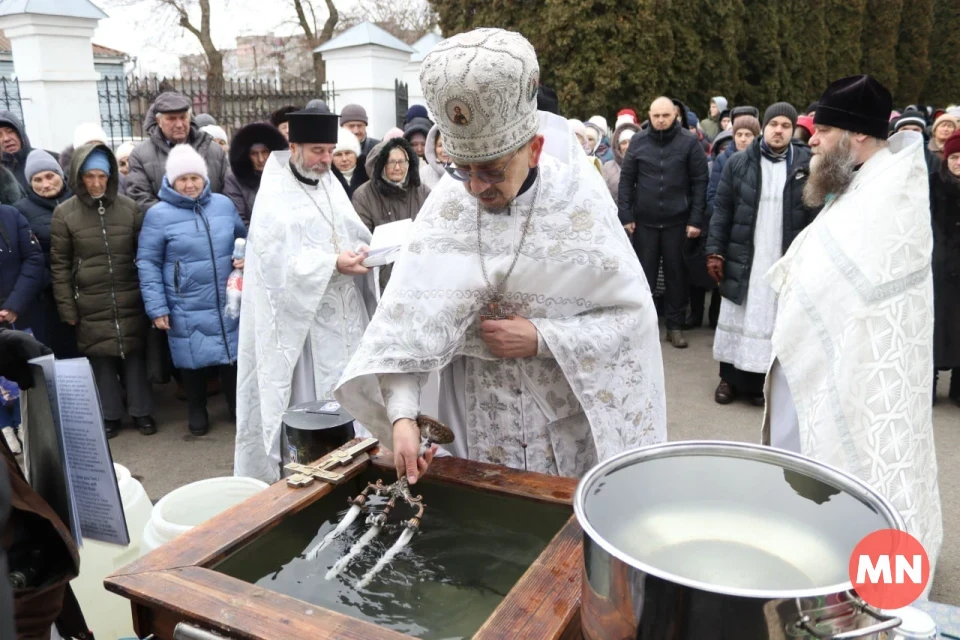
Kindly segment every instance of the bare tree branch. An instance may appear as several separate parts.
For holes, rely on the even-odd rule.
[[[314,31],[311,27],[304,12],[302,0],[293,0],[294,7],[296,12],[299,23],[309,41],[313,44],[315,38]],[[308,4],[308,5],[312,13],[312,5]],[[315,23],[315,17],[314,19],[314,25]]]
[[[325,23],[318,45],[327,42],[332,38],[336,25],[339,20],[339,13],[332,0],[325,0],[328,12],[328,17]]]
[[[360,0],[357,8],[343,17],[338,27],[343,30],[365,21],[370,21],[407,43],[412,43],[436,28],[438,21],[438,17],[426,0]]]

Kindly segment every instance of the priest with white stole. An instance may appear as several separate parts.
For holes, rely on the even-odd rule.
[[[578,476],[599,461],[626,449],[666,441],[665,397],[656,312],[641,267],[618,220],[614,204],[600,174],[589,166],[569,129],[549,132],[551,156],[545,153],[537,104],[539,69],[534,48],[519,33],[487,28],[459,34],[439,44],[424,60],[420,84],[453,164],[422,207],[375,315],[335,394],[338,400],[394,453],[397,471],[412,483],[424,472],[437,449],[419,457],[419,434],[414,421],[421,411],[421,391],[431,371],[441,371],[440,418],[455,432],[452,455],[548,474]]]
[[[803,201],[810,207],[826,205],[813,223],[803,231],[766,277],[780,297],[773,338],[774,361],[766,382],[768,402],[762,437],[766,444],[798,452],[852,473],[889,499],[904,517],[909,532],[922,542],[935,568],[943,534],[931,411],[933,310],[931,267],[932,240],[928,182],[922,135],[906,131],[886,139],[892,103],[890,92],[869,75],[842,78],[829,86],[821,99],[814,118],[815,132],[810,142],[813,155]]]
[[[355,212],[341,184],[330,171],[333,151],[338,141],[338,116],[306,109],[288,115],[290,151],[274,151],[266,163],[251,219],[244,273],[239,340],[235,474],[273,482],[280,478],[281,416],[289,406],[311,401],[329,399],[370,318],[374,293],[368,269],[362,266],[370,233]]]

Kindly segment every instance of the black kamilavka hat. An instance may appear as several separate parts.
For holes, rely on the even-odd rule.
[[[881,139],[888,137],[890,115],[893,108],[893,101],[890,92],[874,78],[868,75],[856,75],[843,78],[832,83],[823,93],[814,116],[814,123],[872,136]]]
[[[289,113],[288,118],[289,129],[288,134],[290,143],[301,144],[338,144],[339,116],[316,109],[305,109],[300,111]]]

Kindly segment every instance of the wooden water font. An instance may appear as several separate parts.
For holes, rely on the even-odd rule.
[[[360,517],[332,536],[366,487],[392,485],[396,478],[392,454],[382,455],[375,441],[356,439],[311,465],[106,578],[106,588],[130,600],[137,635],[171,639],[180,622],[227,638],[298,639],[359,638],[377,640],[417,637],[530,638],[580,638],[580,590],[582,567],[582,533],[571,513],[576,479],[540,475],[456,458],[436,458],[425,477],[412,488],[426,506],[416,532],[407,526],[410,513],[383,519],[384,532],[328,579],[328,574],[370,528]],[[367,507],[372,517],[383,512],[388,495],[379,497],[370,489]],[[410,531],[409,546],[374,570],[405,532]]]

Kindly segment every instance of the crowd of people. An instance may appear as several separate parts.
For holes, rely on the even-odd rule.
[[[188,432],[199,437],[208,431],[207,396],[222,390],[231,414],[235,416],[238,320],[224,315],[226,280],[231,270],[244,264],[232,258],[235,238],[245,237],[269,154],[288,149],[289,115],[302,109],[293,105],[277,110],[268,120],[243,126],[231,137],[207,114],[194,114],[188,97],[168,91],[155,99],[144,122],[147,139],[139,143],[125,142],[113,149],[100,124],[82,123],[76,127],[73,143],[59,153],[32,148],[21,123],[11,112],[0,112],[0,233],[0,324],[30,332],[60,358],[88,356],[96,377],[107,436],[117,435],[127,414],[142,435],[156,433],[152,384],[167,381],[167,372],[177,380],[179,398],[188,402]],[[346,105],[340,115],[333,171],[368,228],[415,216],[449,160],[423,105],[409,109],[406,130],[389,130],[382,141],[367,135],[367,113],[361,105]],[[11,400],[0,415],[5,438],[12,451],[20,452],[19,403]],[[331,113],[323,100],[313,100],[306,108],[317,113]],[[389,281],[389,266],[381,272],[382,287]]]
[[[820,210],[801,197],[810,173],[811,151],[808,143],[813,135],[817,103],[810,104],[802,115],[790,103],[776,103],[767,107],[761,120],[758,108],[746,105],[729,108],[727,99],[719,95],[710,101],[708,117],[701,119],[680,100],[660,98],[651,104],[648,119],[641,124],[633,108],[620,110],[611,136],[604,116],[594,116],[586,123],[571,118],[570,126],[589,157],[596,158],[619,209],[620,219],[630,236],[666,324],[668,341],[679,349],[688,346],[682,330],[701,327],[705,321],[715,330],[714,357],[719,363],[719,381],[714,401],[725,405],[741,397],[758,406],[764,406],[764,382],[769,366],[778,298],[763,278]],[[912,105],[890,113],[886,125],[888,134],[911,130],[924,135],[924,153],[929,173],[929,198],[934,236],[933,269],[936,302],[934,400],[940,372],[952,370],[948,398],[960,407],[960,251],[960,223],[958,194],[960,157],[953,154],[960,146],[960,107],[935,108]],[[705,293],[714,289],[709,310],[705,310]]]
[[[118,434],[126,414],[144,436],[157,432],[152,384],[164,380],[165,358],[187,401],[188,433],[202,437],[210,427],[206,398],[218,385],[236,422],[235,474],[274,482],[281,476],[281,416],[291,405],[333,398],[392,451],[398,473],[414,485],[436,456],[447,454],[536,472],[576,477],[615,453],[668,440],[659,314],[673,348],[688,347],[685,331],[709,324],[718,368],[717,404],[743,399],[765,407],[761,442],[830,464],[860,478],[893,502],[935,566],[943,536],[931,407],[939,372],[950,370],[950,401],[960,403],[960,109],[911,105],[896,112],[888,90],[867,74],[837,79],[801,115],[791,103],[731,106],[722,95],[713,98],[703,119],[678,98],[656,97],[641,118],[631,106],[618,111],[612,131],[601,114],[582,121],[561,116],[556,93],[541,84],[536,51],[520,33],[482,28],[444,40],[425,57],[420,79],[429,108],[412,106],[399,126],[374,139],[365,107],[352,103],[335,115],[322,100],[286,107],[230,135],[177,92],[158,95],[147,116],[147,140],[113,149],[99,125],[79,124],[72,145],[59,154],[33,148],[14,115],[0,111],[0,323],[31,333],[58,357],[87,356],[95,374],[108,438]],[[398,261],[373,283],[366,261],[373,231],[382,224],[417,218]],[[449,451],[422,444],[418,419],[432,375],[440,376],[439,418],[457,435]],[[239,316],[225,310],[229,273],[247,267]],[[18,450],[17,413],[1,413],[10,450]],[[233,252],[242,237],[250,240],[244,258]],[[5,341],[24,341],[20,331],[2,331]]]
[[[102,127],[87,122],[77,126],[73,144],[58,154],[32,148],[21,123],[11,112],[1,112],[0,226],[4,242],[0,322],[30,331],[60,357],[88,356],[94,365],[108,436],[116,436],[127,413],[143,435],[156,432],[149,359],[163,361],[168,344],[179,396],[187,401],[190,433],[201,436],[208,430],[207,394],[222,389],[233,417],[236,393],[237,321],[224,316],[224,286],[232,265],[233,241],[248,229],[263,171],[271,153],[288,149],[289,117],[301,109],[292,105],[275,111],[268,120],[243,126],[231,138],[208,114],[193,114],[187,97],[171,92],[159,95],[146,116],[147,141],[110,148]],[[724,405],[740,398],[762,407],[778,298],[762,279],[819,211],[801,198],[810,170],[815,102],[801,116],[791,104],[777,102],[763,110],[747,105],[733,106],[722,96],[715,96],[702,119],[679,99],[657,98],[643,120],[632,107],[619,110],[612,130],[603,116],[568,120],[569,128],[606,183],[666,325],[667,341],[678,349],[688,346],[684,331],[707,325],[716,331],[713,350],[720,369],[714,401]],[[421,104],[409,108],[403,129],[393,128],[379,140],[370,136],[365,108],[347,104],[340,113],[331,169],[367,229],[416,216],[453,162],[444,151],[443,136]],[[923,134],[929,175],[936,310],[934,390],[942,371],[951,371],[948,398],[960,406],[960,108],[909,106],[888,116],[888,133],[915,131]],[[543,111],[558,113],[556,94],[541,86],[537,103]],[[3,424],[8,443],[18,451],[17,416],[10,412]],[[314,99],[305,109],[330,115],[326,102]],[[380,270],[381,291],[390,280],[391,265]]]

